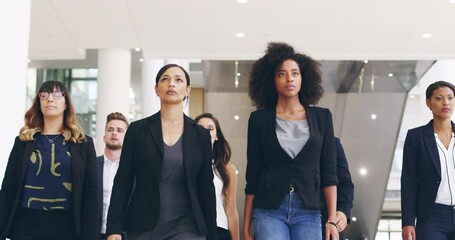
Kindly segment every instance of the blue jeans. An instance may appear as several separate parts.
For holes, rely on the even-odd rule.
[[[278,209],[266,209],[254,208],[252,217],[255,240],[281,240],[322,239],[321,220],[321,215],[320,210],[315,210],[305,209],[303,204],[297,192],[292,192],[285,196]]]

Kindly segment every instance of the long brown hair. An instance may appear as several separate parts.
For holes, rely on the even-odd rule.
[[[62,127],[61,131],[65,141],[70,141],[75,143],[79,143],[86,140],[85,135],[81,127],[78,125],[75,110],[71,99],[69,90],[67,88],[62,82],[56,81],[47,81],[42,84],[40,88],[33,101],[33,103],[29,110],[26,113],[24,119],[24,126],[20,129],[19,136],[22,141],[33,141],[35,133],[42,132],[44,128],[44,118],[41,109],[39,94],[41,92],[52,92],[55,90],[62,92],[64,96],[65,100],[66,108],[64,112],[64,118]]]
[[[227,199],[227,190],[229,186],[230,182],[230,178],[226,167],[231,157],[231,149],[229,144],[225,138],[220,126],[218,119],[214,117],[211,113],[203,113],[195,118],[194,121],[197,123],[200,119],[205,118],[211,119],[215,124],[216,129],[217,133],[217,141],[214,142],[213,148],[213,152],[214,166],[218,173],[223,183],[223,194]]]

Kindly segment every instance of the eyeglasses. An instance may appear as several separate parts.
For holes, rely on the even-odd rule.
[[[58,100],[64,96],[64,93],[59,91],[55,91],[53,92],[39,92],[38,95],[41,100],[47,100],[52,93],[52,96],[54,100]]]

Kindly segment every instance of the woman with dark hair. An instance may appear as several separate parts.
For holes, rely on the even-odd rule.
[[[99,238],[97,186],[97,167],[96,156],[92,139],[84,134],[82,130],[78,125],[75,112],[68,89],[60,81],[49,81],[43,83],[33,101],[33,106],[25,113],[25,123],[16,139],[9,158],[0,194],[0,232],[2,239],[8,237],[13,240],[85,239],[94,240]]]
[[[455,107],[455,86],[449,82],[438,81],[429,85],[426,91],[426,104],[432,113],[433,118],[428,124],[409,130],[406,137],[403,149],[403,161],[401,181],[402,236],[403,240],[422,240],[426,239],[439,240],[455,239],[455,225],[453,218],[455,199],[455,147],[455,125],[451,120]]]
[[[118,170],[114,182],[108,215],[107,226],[108,240],[121,240],[121,233],[125,231],[128,240],[189,240],[216,239],[216,207],[211,156],[212,152],[209,131],[198,125],[183,113],[183,103],[191,91],[189,74],[180,66],[173,64],[168,64],[161,68],[156,77],[155,91],[161,102],[160,111],[151,116],[132,123],[129,127],[125,136]]]
[[[231,149],[229,144],[225,138],[220,126],[218,119],[214,117],[211,113],[203,113],[195,118],[195,122],[210,131],[213,153],[213,161],[214,181],[216,197],[218,236],[218,240],[239,240],[239,222],[236,201],[237,175],[236,169],[233,163],[230,162],[231,153]]]
[[[250,114],[248,129],[247,164],[243,234],[245,240],[253,239],[249,231],[253,224],[254,237],[258,240],[271,239],[321,239],[321,188],[323,190],[327,205],[328,217],[325,239],[338,239],[338,221],[336,217],[336,205],[337,183],[335,141],[330,110],[313,106],[322,96],[321,75],[318,62],[303,54],[295,52],[290,45],[283,43],[270,43],[264,56],[255,62],[250,73],[249,86],[249,96],[258,109]]]

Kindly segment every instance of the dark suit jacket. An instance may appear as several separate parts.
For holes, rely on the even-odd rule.
[[[90,240],[97,240],[99,236],[98,214],[97,173],[96,156],[92,139],[87,136],[87,141],[79,144],[68,142],[71,155],[72,178],[72,192],[73,204],[72,208],[74,221],[74,228],[79,239]],[[23,188],[25,175],[35,143],[35,141],[22,142],[17,136],[14,145],[8,160],[8,164],[0,193],[0,230],[1,238],[10,237],[10,229],[16,212],[20,206],[21,193]]]
[[[328,109],[316,107],[305,107],[310,130],[310,138],[298,155],[293,159],[283,150],[277,138],[276,131],[276,114],[274,109],[261,109],[251,113],[248,126],[247,169],[246,176],[247,184],[244,192],[255,196],[253,204],[255,208],[274,209],[278,208],[284,196],[289,190],[291,182],[295,185],[302,200],[306,207],[310,209],[321,209],[321,188],[323,187],[337,184],[335,144],[331,114]]]
[[[155,227],[158,219],[160,199],[159,192],[159,179],[163,158],[164,145],[163,140],[160,112],[149,117],[132,123],[126,133],[118,170],[114,182],[113,190],[108,215],[107,234],[119,234],[123,231],[139,232],[150,231]],[[188,117],[184,116],[183,147],[183,159],[189,193],[193,212],[199,232],[208,236],[208,239],[216,239],[216,206],[211,163],[211,144],[209,132],[196,124]],[[134,179],[135,186],[133,191]]]
[[[403,150],[403,161],[401,181],[401,198],[402,220],[402,226],[414,226],[416,217],[419,219],[425,219],[432,211],[441,179],[441,172],[440,161],[433,129],[433,119],[429,123],[423,126],[409,130],[407,134]],[[452,130],[455,129],[454,123],[452,121]]]
[[[104,155],[102,155],[97,157],[98,167],[98,191],[99,209],[99,216],[100,232],[101,230],[102,219],[103,209],[103,200],[104,202],[103,195],[103,178],[104,160]]]
[[[353,206],[354,192],[354,185],[352,181],[348,163],[346,157],[343,147],[340,142],[339,138],[335,138],[336,147],[337,163],[337,174],[338,178],[337,195],[337,211],[343,212],[346,216],[349,222],[351,211]],[[323,234],[325,234],[325,224],[328,220],[327,209],[325,204],[323,204],[323,208],[321,212],[321,221],[323,229]],[[340,240],[345,239],[343,232],[340,232]]]

